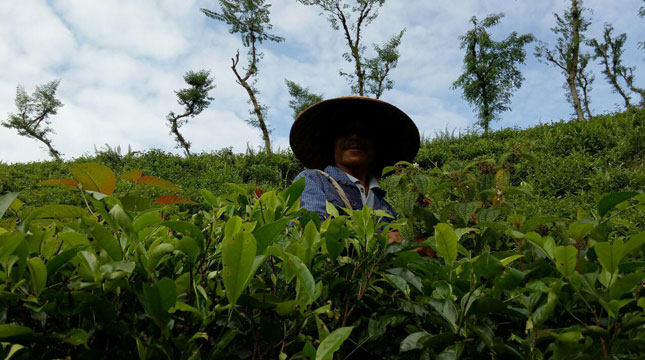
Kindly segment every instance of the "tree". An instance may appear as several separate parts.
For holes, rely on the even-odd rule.
[[[627,38],[626,34],[624,33],[614,38],[612,36],[613,27],[609,24],[605,24],[603,36],[605,41],[601,43],[597,39],[592,39],[589,44],[594,50],[593,60],[599,59],[604,68],[602,72],[605,76],[608,82],[613,86],[614,90],[623,98],[626,108],[631,108],[630,97],[619,83],[619,77],[627,70],[622,63],[623,47]]]
[[[603,73],[608,81],[623,98],[626,108],[633,106],[630,102],[631,98],[627,92],[622,87],[619,82],[620,78],[624,81],[628,89],[639,94],[641,98],[640,107],[645,107],[645,89],[639,88],[635,86],[633,73],[636,67],[626,67],[622,62],[623,48],[627,40],[627,35],[623,33],[616,37],[612,37],[613,26],[605,24],[603,36],[604,43],[601,43],[595,39],[590,40],[590,45],[594,50],[594,59],[600,59],[601,63],[604,67]]]
[[[591,85],[594,81],[595,77],[592,72],[586,70],[588,65],[591,58],[591,54],[581,54],[579,60],[578,75],[576,79],[577,88],[579,89],[582,94],[582,104],[587,115],[588,120],[593,116],[590,110],[590,104],[589,93],[592,89]]]
[[[578,91],[579,77],[582,71],[580,66],[581,62],[580,44],[585,42],[584,33],[587,29],[590,23],[583,15],[585,8],[582,7],[582,0],[571,0],[571,5],[562,16],[554,12],[557,26],[550,29],[558,35],[557,43],[554,48],[548,48],[547,44],[541,42],[536,48],[535,54],[540,61],[545,61],[549,64],[560,69],[566,78],[566,86],[569,91],[569,98],[574,108],[576,115],[578,121],[584,121],[585,119]]]
[[[232,60],[231,68],[235,75],[238,83],[246,90],[251,106],[250,115],[255,117],[247,120],[249,124],[260,129],[265,143],[265,152],[271,153],[270,133],[265,119],[266,107],[260,104],[257,98],[259,91],[254,86],[257,80],[258,70],[258,63],[263,54],[257,49],[257,45],[266,40],[277,42],[282,42],[284,38],[267,33],[272,27],[269,16],[269,4],[265,4],[265,0],[219,0],[222,13],[218,13],[202,8],[201,10],[206,16],[226,23],[232,27],[228,30],[232,34],[237,33],[241,35],[243,45],[248,48],[248,64],[241,74],[237,67],[240,59],[238,50]]]
[[[393,81],[388,77],[390,70],[394,69],[398,64],[398,60],[400,56],[398,49],[405,30],[404,28],[400,33],[395,35],[381,46],[375,45],[373,46],[376,53],[375,57],[366,61],[366,67],[368,71],[366,75],[367,89],[367,93],[373,94],[378,100],[385,90],[391,90],[393,87]]]
[[[17,114],[9,114],[9,118],[1,124],[5,127],[16,129],[19,135],[38,140],[45,144],[49,150],[49,154],[57,160],[61,161],[61,153],[52,146],[52,142],[47,135],[55,132],[49,126],[51,123],[50,116],[56,115],[59,108],[63,106],[62,102],[56,98],[56,90],[61,80],[55,80],[37,87],[30,97],[21,85],[17,86],[15,102],[17,109]]]
[[[461,88],[463,98],[478,110],[478,124],[488,133],[490,122],[497,119],[500,113],[509,110],[513,90],[520,88],[524,79],[517,67],[517,63],[524,63],[526,54],[523,46],[535,40],[531,34],[519,35],[513,31],[505,40],[497,42],[493,40],[487,30],[499,23],[504,14],[488,15],[480,24],[476,16],[470,19],[474,27],[464,35],[460,37],[462,49],[467,49],[464,58],[464,72],[452,85],[452,89]]]
[[[293,110],[293,114],[294,118],[301,112],[310,106],[323,100],[323,95],[310,92],[308,88],[304,88],[296,83],[287,79],[285,79],[289,94],[291,96],[291,100],[289,102],[289,107]]]
[[[184,112],[181,114],[176,114],[172,111],[166,116],[171,132],[175,137],[177,143],[177,147],[182,147],[186,156],[191,156],[190,149],[191,143],[184,138],[178,129],[188,122],[189,117],[194,117],[202,112],[211,102],[213,98],[208,96],[209,91],[214,89],[213,80],[210,76],[210,71],[201,70],[197,72],[189,71],[184,75],[184,79],[187,84],[191,86],[190,88],[181,89],[175,92],[178,98],[178,104],[184,106]]]
[[[393,86],[393,81],[388,78],[389,72],[396,67],[399,56],[398,50],[404,30],[394,36],[381,47],[374,45],[376,56],[370,59],[363,56],[366,48],[361,42],[363,30],[378,16],[378,9],[383,6],[385,0],[298,0],[302,5],[317,6],[324,12],[328,14],[328,20],[334,30],[342,30],[350,52],[343,53],[343,58],[355,66],[352,72],[340,72],[341,76],[346,77],[351,87],[352,92],[362,96],[371,94],[377,98],[381,96],[384,90],[390,90]],[[355,20],[351,15],[355,14]],[[351,6],[348,2],[352,2]]]

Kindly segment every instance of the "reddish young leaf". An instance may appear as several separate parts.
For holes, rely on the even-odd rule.
[[[120,178],[133,182],[137,182],[138,179],[141,178],[142,174],[142,170],[131,170],[119,175],[119,179]]]
[[[153,176],[142,176],[135,181],[140,184],[144,184],[156,187],[163,189],[174,191],[178,191],[179,189],[177,186],[167,181],[157,177]]]
[[[187,199],[177,195],[165,195],[167,196],[162,196],[156,199],[155,202],[163,204],[185,204],[195,205],[199,204],[189,199]]]
[[[72,187],[76,187],[80,184],[78,182],[72,179],[47,179],[49,180],[44,180],[40,182],[39,181],[39,185],[62,185]]]
[[[259,199],[263,194],[264,193],[262,189],[258,188],[257,187],[254,191],[254,195]]]

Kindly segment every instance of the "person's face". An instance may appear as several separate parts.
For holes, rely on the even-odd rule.
[[[334,147],[334,159],[337,167],[342,168],[357,168],[368,167],[372,160],[374,151],[372,137],[363,129],[361,129],[357,123],[349,123],[343,128],[335,138]]]

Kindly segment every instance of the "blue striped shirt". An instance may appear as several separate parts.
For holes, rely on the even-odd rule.
[[[323,219],[329,216],[326,210],[326,201],[328,201],[338,208],[346,207],[341,197],[336,189],[324,175],[314,170],[305,170],[296,176],[294,181],[299,179],[305,176],[305,188],[300,198],[301,204],[301,208],[316,212]],[[359,189],[346,173],[334,166],[328,166],[323,170],[337,181],[345,193],[353,209],[358,210],[363,208],[364,203]],[[372,187],[370,183],[370,193],[373,193],[373,204],[371,208],[377,210],[384,210],[396,218],[396,214],[390,205],[385,199],[385,191],[377,187]]]

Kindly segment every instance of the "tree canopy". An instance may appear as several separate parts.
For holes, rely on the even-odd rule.
[[[184,81],[191,86],[175,92],[178,99],[178,104],[184,106],[184,112],[180,114],[176,114],[171,111],[166,118],[177,143],[177,147],[182,147],[186,155],[191,156],[190,151],[191,143],[184,138],[178,130],[187,122],[189,117],[194,117],[202,112],[205,108],[209,106],[213,98],[208,95],[209,91],[214,89],[213,80],[210,76],[210,71],[204,70],[197,71],[199,72],[189,71],[184,75]]]
[[[266,40],[277,42],[284,41],[284,38],[267,33],[272,27],[270,20],[270,4],[266,4],[264,0],[220,0],[221,14],[204,8],[200,10],[207,16],[230,25],[229,33],[233,34],[240,33],[243,45],[248,48],[248,64],[241,74],[237,67],[239,63],[239,50],[232,59],[232,64],[231,68],[235,75],[238,83],[247,91],[252,108],[250,112],[251,118],[247,120],[249,124],[260,129],[265,143],[265,151],[271,153],[270,131],[265,118],[267,108],[258,101],[257,96],[260,92],[254,85],[257,80],[258,69],[257,65],[263,54],[257,50],[257,45]]]
[[[2,122],[3,127],[16,129],[19,135],[38,140],[42,142],[48,148],[49,154],[57,160],[61,160],[61,153],[53,147],[52,142],[48,135],[54,133],[53,129],[49,126],[51,123],[50,117],[57,114],[58,109],[63,106],[62,102],[56,97],[56,92],[61,80],[53,80],[43,85],[37,86],[30,97],[21,85],[17,86],[15,102],[17,109],[17,113],[9,115],[8,119]]]
[[[501,112],[510,110],[511,97],[514,90],[520,88],[524,78],[517,67],[517,63],[524,63],[526,55],[524,46],[534,40],[532,34],[519,35],[513,31],[504,41],[494,41],[487,30],[499,23],[505,14],[500,13],[487,16],[481,23],[475,16],[470,19],[474,27],[460,38],[461,42],[461,48],[466,50],[463,62],[464,72],[452,85],[452,89],[461,88],[463,98],[473,105],[478,111],[479,125],[488,133],[491,121],[496,120]]]

